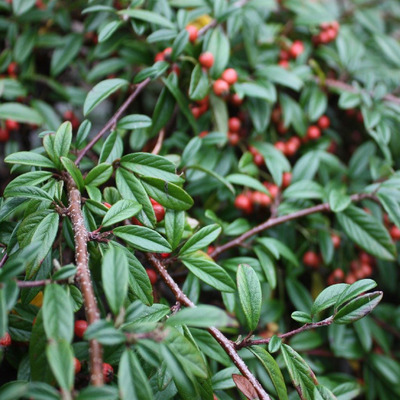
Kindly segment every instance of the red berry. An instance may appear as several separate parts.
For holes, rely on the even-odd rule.
[[[151,284],[154,285],[157,281],[157,273],[153,270],[148,268],[147,267],[146,272],[149,278]]]
[[[329,128],[330,124],[330,120],[328,116],[324,115],[322,115],[318,120],[318,122],[317,123],[320,129],[324,130],[328,128]]]
[[[326,31],[322,31],[318,36],[319,42],[323,44],[329,43],[331,41],[330,34]]]
[[[213,89],[214,93],[218,96],[224,96],[228,94],[229,92],[229,84],[225,81],[221,79],[217,79],[214,83],[213,85]]]
[[[337,268],[329,275],[328,280],[328,285],[336,284],[339,283],[343,282],[345,276],[343,270],[339,268]]]
[[[286,144],[284,142],[280,141],[279,141],[274,144],[274,147],[283,153],[285,153],[286,149]]]
[[[103,202],[103,205],[109,209],[113,206],[112,205],[106,202]]]
[[[279,59],[282,60],[288,60],[290,59],[290,55],[289,51],[282,49],[281,48],[279,55]]]
[[[81,370],[81,363],[75,356],[74,359],[74,366],[75,374],[79,373]]]
[[[298,40],[294,41],[289,51],[291,56],[294,58],[296,58],[304,52],[304,45],[302,41]]]
[[[231,68],[228,68],[222,73],[221,78],[225,81],[230,85],[232,85],[237,82],[238,78],[238,75],[235,69]]]
[[[69,110],[65,111],[63,115],[64,119],[70,121],[74,118],[75,118],[75,115],[73,111],[72,110]]]
[[[10,135],[8,130],[6,129],[0,128],[0,142],[7,142],[9,139]]]
[[[361,251],[359,254],[359,259],[361,263],[364,263],[374,265],[375,263],[375,259],[369,254],[364,251]]]
[[[327,38],[327,39],[329,42],[335,40],[335,39],[337,35],[337,31],[333,28],[330,28],[325,31]]]
[[[38,9],[42,9],[42,10],[46,8],[46,6],[43,2],[42,0],[36,0],[36,3],[35,4]]]
[[[272,199],[275,199],[279,193],[279,187],[275,184],[268,182],[263,182],[264,186],[266,187],[269,192]]]
[[[371,276],[373,273],[373,268],[370,264],[366,263],[362,263],[361,266],[361,270],[363,277],[363,278],[367,278]]]
[[[143,225],[137,218],[133,217],[131,219],[132,224],[135,225],[143,226]]]
[[[280,60],[278,63],[279,66],[285,69],[288,69],[289,67],[290,66],[288,61],[286,60]]]
[[[156,218],[157,222],[159,222],[163,220],[165,216],[165,210],[163,206],[156,201],[154,199],[150,198]]]
[[[15,78],[17,77],[18,68],[18,64],[15,62],[11,62],[8,66],[7,71],[9,76]]]
[[[156,62],[164,61],[164,54],[162,52],[158,52],[160,53],[157,53],[154,59],[155,63]]]
[[[303,263],[307,266],[311,267],[312,268],[318,268],[320,264],[321,261],[319,255],[316,253],[312,251],[308,251],[304,254],[303,259]]]
[[[271,114],[271,120],[276,124],[278,124],[280,121],[282,114],[281,108],[279,106],[275,108],[274,108]]]
[[[337,234],[332,234],[331,237],[332,242],[335,249],[339,248],[341,243],[341,239],[340,236],[336,235]]]
[[[199,137],[203,138],[203,137],[207,136],[209,132],[207,131],[202,131],[199,135]]]
[[[199,107],[192,107],[191,109],[192,115],[193,115],[195,119],[197,119],[202,115],[201,110],[201,108]]]
[[[193,43],[194,42],[197,40],[198,34],[198,30],[196,26],[192,25],[187,25],[185,29],[188,31],[189,35],[189,41]]]
[[[285,149],[284,154],[288,156],[294,156],[298,149],[298,147],[297,143],[290,140],[285,144]]]
[[[228,128],[230,132],[237,132],[240,130],[241,126],[241,122],[239,118],[235,117],[230,117],[228,121]]]
[[[88,322],[84,320],[76,320],[75,323],[74,328],[74,332],[77,337],[82,338],[83,338],[85,332],[88,327]]]
[[[229,142],[232,146],[236,146],[240,140],[240,137],[238,133],[234,132],[228,132],[228,138]]]
[[[253,155],[253,162],[258,166],[263,166],[265,162],[264,159],[264,158],[260,153],[256,153],[258,154]]]
[[[289,172],[284,172],[282,176],[282,187],[285,188],[289,186],[291,182],[292,176],[293,175]]]
[[[170,257],[170,254],[172,253],[160,253],[161,258],[165,259]]]
[[[252,203],[258,204],[265,207],[269,206],[271,203],[271,198],[266,194],[258,191],[254,191],[251,197]]]
[[[307,135],[306,133],[307,138],[311,140],[315,140],[319,138],[321,136],[321,132],[319,127],[314,125],[311,125],[307,130]]]
[[[400,229],[396,226],[394,225],[390,230],[390,234],[393,240],[395,241],[399,241],[400,239]]]
[[[346,275],[345,282],[348,284],[352,284],[356,282],[357,280],[356,276],[354,275],[356,274],[350,273]]]
[[[196,100],[196,103],[200,106],[208,106],[209,104],[209,97],[208,95],[204,97],[204,98],[200,100]]]
[[[247,213],[251,213],[253,209],[252,202],[250,198],[246,195],[242,193],[237,196],[234,203],[234,206],[238,209],[242,210]]]
[[[207,69],[211,68],[213,66],[214,62],[214,57],[212,53],[210,52],[204,52],[206,53],[202,53],[199,57],[199,61],[202,66]]]
[[[283,121],[279,121],[277,124],[277,130],[279,134],[283,135],[287,133],[288,129],[285,125]]]
[[[210,255],[214,252],[215,248],[215,246],[209,245],[207,249],[207,254]]]
[[[4,336],[1,338],[0,339],[0,346],[7,347],[9,347],[10,346],[12,341],[11,338],[10,334],[7,331]]]
[[[288,143],[290,143],[294,146],[296,147],[296,151],[300,148],[301,144],[301,140],[300,138],[296,136],[292,136],[288,141]]]
[[[230,99],[231,103],[236,106],[240,106],[243,102],[243,99],[241,98],[240,97],[237,93],[236,93],[232,94],[232,95]]]
[[[13,120],[6,120],[5,125],[7,130],[12,131],[14,131],[19,130],[20,126],[18,122]]]
[[[168,47],[164,49],[162,53],[164,57],[165,62],[166,61],[170,61],[170,59],[172,52],[172,47]]]
[[[103,363],[103,378],[106,384],[112,381],[114,372],[113,368],[110,364],[106,363]]]

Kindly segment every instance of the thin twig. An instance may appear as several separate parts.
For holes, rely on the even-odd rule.
[[[324,203],[319,205],[311,207],[286,215],[274,218],[271,218],[257,226],[251,229],[240,236],[220,246],[216,247],[214,251],[209,255],[213,258],[217,257],[220,254],[231,248],[238,246],[243,242],[252,236],[260,232],[289,221],[297,219],[301,217],[320,212],[330,211],[329,203]],[[357,202],[368,198],[372,199],[376,196],[373,194],[366,193],[362,194],[357,194],[350,196],[350,197],[353,202]]]
[[[49,284],[56,282],[49,279],[45,279],[47,280],[28,281],[21,281],[17,280],[16,282],[18,287],[21,288],[29,288],[45,286]]]
[[[219,343],[242,374],[244,376],[249,380],[257,392],[261,400],[270,400],[270,398],[256,378],[250,371],[245,363],[238,354],[235,348],[235,344],[224,336],[219,330],[213,327],[208,328],[208,330],[211,334]],[[177,284],[168,273],[160,259],[158,259],[153,253],[146,253],[147,258],[159,273],[166,284],[171,290],[175,296],[176,300],[187,307],[197,307],[183,292]]]
[[[157,155],[158,155],[162,147],[165,135],[165,129],[161,129],[161,130],[159,133],[156,144],[154,148],[151,153]]]
[[[135,99],[145,87],[149,84],[151,80],[150,78],[146,78],[143,82],[139,83],[131,94],[106,124],[90,142],[79,152],[74,164],[78,165],[82,159],[86,154],[97,142],[100,138],[116,125],[117,121],[128,107]]]
[[[90,276],[89,263],[89,258],[87,246],[89,236],[85,226],[81,206],[81,195],[70,175],[66,177],[69,202],[69,215],[71,219],[75,237],[75,258],[77,269],[77,279],[81,287],[86,316],[89,325],[100,319],[100,315]],[[103,386],[102,348],[99,342],[95,340],[89,340],[90,366],[90,375],[92,386]]]
[[[333,323],[333,316],[321,321],[313,323],[307,323],[301,327],[289,332],[283,334],[277,335],[279,338],[284,339],[305,331],[308,330],[324,326],[327,326]],[[246,347],[257,345],[263,345],[267,344],[271,341],[272,337],[269,338],[249,340],[246,338],[239,343],[235,343],[235,347],[237,350]]]

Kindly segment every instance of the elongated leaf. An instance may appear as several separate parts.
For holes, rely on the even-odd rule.
[[[207,93],[208,93],[209,85],[206,73],[202,69],[200,64],[197,64],[193,70],[191,75],[191,79],[189,89],[189,95],[190,99],[195,100],[200,100],[206,97]]]
[[[11,164],[16,164],[34,166],[48,168],[55,168],[54,163],[46,157],[40,154],[26,151],[14,153],[6,157],[4,161]]]
[[[108,180],[111,176],[113,172],[113,169],[111,165],[107,163],[101,163],[92,169],[87,175],[84,180],[84,183],[87,187],[88,185],[96,187],[99,186],[108,181]]]
[[[6,197],[20,197],[33,199],[42,200],[53,201],[53,198],[46,192],[44,190],[34,186],[24,186],[20,187],[14,186],[9,189],[5,190],[4,195]]]
[[[122,306],[127,295],[129,274],[128,267],[128,262],[124,252],[117,247],[111,247],[104,255],[102,263],[102,276],[103,288],[109,305],[114,314],[117,316]]]
[[[388,233],[381,223],[372,216],[361,209],[354,206],[349,206],[344,212],[337,214],[337,218],[345,233],[361,247],[369,253],[385,260],[393,260],[396,253],[396,250],[392,242]]]
[[[400,228],[400,206],[399,202],[396,201],[395,194],[392,190],[388,190],[382,189],[378,191],[378,197],[382,205],[392,221],[396,224],[396,226]]]
[[[113,231],[114,234],[127,242],[137,249],[144,251],[162,253],[168,253],[172,250],[168,242],[157,232],[148,228],[140,226],[124,226],[115,228]]]
[[[72,127],[71,122],[67,121],[60,126],[55,135],[54,142],[54,149],[55,155],[58,159],[61,157],[65,157],[68,155],[71,144],[72,138]]]
[[[124,117],[118,122],[117,127],[117,128],[122,129],[132,130],[136,129],[145,128],[151,126],[152,122],[151,118],[145,115],[139,114],[132,114]],[[147,155],[152,156],[151,154],[147,153],[146,152]],[[134,154],[137,155],[138,153]]]
[[[331,285],[323,290],[317,297],[314,302],[311,311],[311,317],[322,311],[330,307],[336,303],[340,295],[347,289],[349,285],[344,283],[337,284]]]
[[[115,21],[111,21],[101,28],[101,29],[98,36],[98,42],[100,43],[104,42],[111,37],[116,30],[122,25],[123,21],[117,20],[113,20]]]
[[[29,123],[38,125],[42,124],[43,120],[40,114],[35,110],[25,105],[18,103],[4,103],[0,105],[0,119],[8,119],[24,123]]]
[[[193,203],[193,200],[183,189],[176,185],[163,180],[158,178],[142,177],[141,181],[143,186],[150,197],[151,197],[165,207],[178,211],[184,210],[184,211],[192,207]]]
[[[198,250],[197,252],[188,254],[182,257],[181,259],[185,266],[196,276],[201,280],[213,287],[224,292],[234,292],[236,288],[235,284],[225,270],[214,262],[208,255]]]
[[[302,180],[294,183],[289,186],[283,193],[283,198],[292,198],[315,199],[319,199],[323,198],[324,194],[324,190],[322,186],[315,182],[306,180]]]
[[[4,192],[5,194],[9,189],[16,188],[26,186],[36,186],[52,177],[52,173],[45,171],[33,171],[21,175],[12,180],[7,186]]]
[[[56,284],[46,285],[44,293],[43,304],[43,320],[46,336],[50,339],[56,340],[61,339],[71,342],[73,337],[73,327],[74,321],[72,305],[70,298],[62,286]]]
[[[238,266],[237,275],[237,284],[240,302],[249,327],[251,331],[255,330],[258,324],[260,316],[262,299],[261,286],[257,276],[253,268],[250,265],[242,264]]]
[[[66,157],[61,157],[61,160],[62,164],[71,176],[75,183],[78,189],[81,191],[84,189],[84,182],[82,174],[79,168],[75,165],[73,161]]]
[[[281,371],[277,363],[274,359],[266,350],[259,346],[253,346],[248,349],[257,357],[267,372],[274,386],[279,400],[287,400],[288,396],[286,387],[284,379]]]
[[[260,238],[256,240],[274,255],[274,257],[278,259],[282,256],[294,265],[299,267],[298,259],[290,248],[280,241],[274,238]]]
[[[265,186],[262,184],[256,179],[246,175],[242,174],[232,174],[225,177],[227,181],[234,184],[241,185],[251,188],[269,195],[269,193]]]
[[[237,374],[232,374],[232,378],[237,388],[247,399],[251,400],[255,400],[259,399],[259,396],[254,386],[245,376]]]
[[[167,28],[174,29],[175,27],[173,23],[168,19],[157,13],[151,11],[139,9],[128,9],[119,11],[119,14],[128,16],[132,18],[158,25],[163,26]]]
[[[122,87],[128,85],[128,81],[123,79],[119,79],[115,78],[116,79],[111,79],[105,80],[101,82],[94,86],[88,94],[85,100],[83,108],[83,112],[85,116],[90,113],[93,109],[110,95],[118,90]]]
[[[335,304],[335,310],[337,310],[340,306],[353,299],[359,295],[363,293],[376,287],[377,285],[375,281],[371,279],[362,279],[352,284],[347,286],[343,292],[337,297]]]
[[[47,346],[46,351],[47,358],[53,373],[60,387],[67,391],[72,389],[74,377],[74,370],[73,353],[71,345],[64,339],[56,340],[51,340]]]
[[[99,320],[89,325],[84,334],[84,339],[89,340],[93,339],[98,340],[101,344],[109,346],[121,344],[126,341],[126,337],[124,333],[120,330],[116,329],[111,322],[104,320]]]
[[[166,211],[164,222],[165,220],[165,225],[166,235],[167,239],[171,246],[173,250],[178,246],[180,242],[183,235],[185,223],[185,215],[184,211],[175,211],[170,209]]]
[[[192,236],[182,247],[179,254],[183,255],[203,248],[214,241],[218,237],[221,232],[221,228],[218,224],[213,224],[203,228]]]
[[[332,190],[329,194],[329,204],[332,211],[336,213],[337,212],[341,212],[347,208],[351,203],[351,198],[347,195],[341,191],[337,190]]]
[[[130,218],[138,213],[143,207],[135,201],[126,199],[125,200],[121,200],[116,203],[109,209],[107,213],[104,217],[102,222],[102,226],[105,227],[109,226],[124,220]]]
[[[275,289],[277,281],[276,273],[276,269],[274,264],[272,260],[269,255],[265,252],[261,246],[255,246],[254,249],[260,263],[262,269],[267,280],[271,287],[271,289]]]
[[[78,34],[71,34],[66,37],[65,42],[63,46],[56,49],[53,54],[50,68],[52,76],[56,76],[69,66],[78,54],[82,44],[82,35]]]

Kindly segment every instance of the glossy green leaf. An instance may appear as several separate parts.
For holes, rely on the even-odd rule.
[[[20,187],[14,186],[4,191],[4,197],[20,197],[32,199],[51,201],[54,199],[44,190],[34,186],[24,186]]]
[[[376,287],[377,285],[375,281],[371,279],[362,279],[350,285],[347,286],[340,294],[336,299],[335,303],[334,303],[336,311],[340,306],[353,299],[359,295],[363,293]]]
[[[185,215],[184,211],[176,211],[169,209],[166,212],[164,222],[165,220],[165,225],[166,235],[167,239],[171,246],[173,250],[178,246],[182,238],[184,230],[185,222]]]
[[[54,149],[55,155],[58,159],[61,157],[65,157],[68,155],[71,144],[72,138],[72,126],[70,122],[66,121],[60,126],[55,135],[54,142]]]
[[[311,311],[311,316],[313,316],[335,304],[343,292],[347,289],[349,285],[344,283],[340,283],[338,284],[331,285],[326,288],[318,295],[313,304]]]
[[[180,251],[180,255],[187,254],[203,248],[211,243],[221,234],[221,228],[218,224],[214,224],[204,227],[194,234],[182,247]]]
[[[61,388],[67,391],[71,389],[73,385],[74,379],[74,368],[73,353],[71,345],[64,339],[60,339],[58,340],[51,340],[48,344],[46,348],[46,352],[47,358],[53,373],[57,381]]]
[[[195,100],[201,100],[205,98],[208,93],[209,88],[209,84],[206,73],[203,70],[200,64],[197,64],[193,70],[191,76],[190,84],[189,89],[189,95],[190,99]]]
[[[104,42],[110,38],[113,34],[113,33],[117,31],[120,26],[122,25],[123,21],[119,20],[113,20],[115,21],[111,21],[102,27],[99,32],[98,37],[98,42],[100,43]]]
[[[54,52],[52,56],[50,70],[52,76],[57,76],[69,66],[76,57],[81,49],[82,41],[82,36],[78,34],[71,34],[67,36],[63,46],[57,48]]]
[[[4,120],[8,119],[20,122],[40,125],[43,121],[41,115],[35,110],[25,105],[18,103],[4,103],[0,105],[0,119],[4,119]]]
[[[143,128],[146,128],[152,125],[152,119],[145,115],[141,114],[132,114],[124,117],[119,120],[117,124],[117,128],[122,129],[131,130]],[[148,153],[147,153],[150,157],[152,155]],[[138,153],[134,154],[137,155]]]
[[[174,24],[168,19],[164,17],[158,13],[146,10],[139,9],[135,9],[131,8],[133,9],[128,9],[119,11],[120,15],[126,16],[153,24],[162,26],[173,29],[175,28]]]
[[[61,157],[61,160],[62,164],[69,174],[70,174],[78,189],[81,191],[84,189],[84,182],[82,174],[80,170],[74,163],[72,160],[66,157]]]
[[[107,227],[122,221],[126,219],[130,218],[138,213],[142,208],[142,206],[133,200],[124,199],[119,201],[112,206],[107,212],[103,219],[102,224],[103,227]]]
[[[84,182],[85,186],[89,186],[88,185],[96,187],[101,185],[108,181],[112,175],[113,171],[113,167],[110,164],[106,163],[101,163],[96,166],[91,170],[89,172],[86,176],[84,180]]]

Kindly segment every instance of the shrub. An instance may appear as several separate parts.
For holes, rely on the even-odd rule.
[[[396,1],[368,2],[224,0],[80,1],[13,0],[0,2],[0,33],[3,50],[0,55],[0,141],[4,157],[0,211],[0,305],[1,399],[238,399],[351,399],[364,395],[368,400],[400,398],[398,347],[400,324],[396,243],[400,239],[399,142],[400,100],[394,93],[399,86],[400,48],[398,41],[400,6]]]

